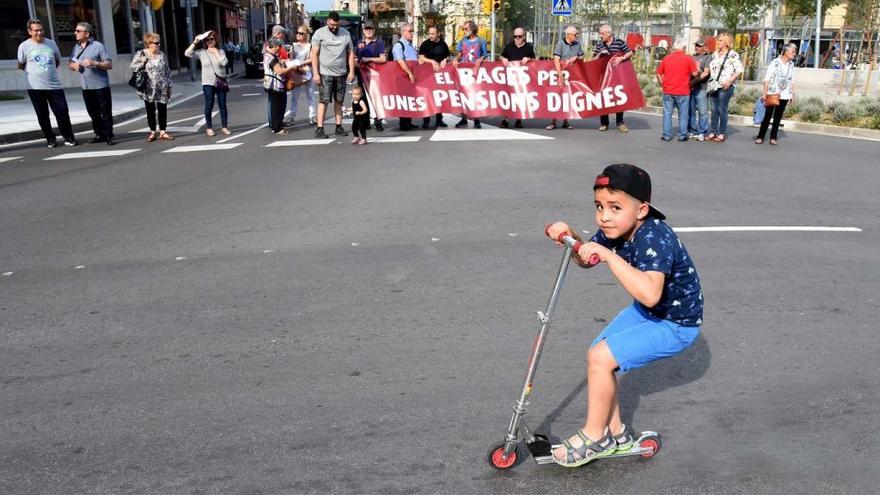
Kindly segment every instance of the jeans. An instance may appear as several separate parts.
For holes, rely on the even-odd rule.
[[[770,139],[774,140],[778,140],[778,128],[789,100],[780,99],[780,103],[778,106],[770,107],[766,107],[763,120],[762,120],[757,138],[763,140],[766,134],[767,129],[770,124],[772,117],[772,126],[770,132]]]
[[[82,90],[83,98],[87,112],[90,117],[95,136],[104,139],[112,139],[113,135],[113,125],[112,106],[111,91],[109,87],[104,88],[87,90]]]
[[[270,110],[270,127],[273,132],[280,132],[283,128],[283,120],[285,112],[287,100],[286,92],[282,91],[271,91],[267,91]]]
[[[617,112],[615,115],[616,125],[618,126],[624,123],[624,112]],[[600,124],[603,126],[608,126],[610,122],[609,114],[600,116]]]
[[[673,109],[678,108],[679,131],[678,135],[679,139],[687,138],[688,125],[689,121],[689,105],[690,95],[675,95],[663,94],[663,140],[669,140],[673,139],[672,120]]]
[[[689,102],[690,106],[689,133],[704,135],[708,133],[709,122],[708,103],[708,99],[705,88],[694,91],[691,94]]]
[[[56,137],[52,128],[49,112],[50,107],[56,118],[60,132],[64,139],[71,142],[75,139],[70,120],[69,111],[64,92],[62,89],[56,90],[28,90],[28,94],[35,112],[41,129],[47,141],[55,142]]]
[[[167,124],[167,103],[145,101],[145,106],[147,115],[148,125],[152,133],[156,131],[156,114],[158,109],[158,123],[160,131],[165,131]]]
[[[211,85],[204,85],[202,86],[204,97],[204,116],[206,121],[206,125],[208,129],[212,128],[212,117],[214,105],[214,100],[215,94],[218,103],[220,114],[222,127],[226,129],[228,122],[228,117],[226,99],[227,101],[227,92],[222,91],[218,91],[216,87]]]
[[[308,103],[309,117],[311,119],[316,119],[316,106],[317,100],[315,90],[315,86],[312,81],[308,81],[307,83],[297,87],[292,90],[290,100],[290,111],[291,119],[295,119],[297,111],[298,103],[302,95],[304,94]]]
[[[709,96],[712,105],[710,134],[726,134],[728,121],[728,110],[729,102],[735,91],[735,86],[731,86],[726,90],[720,88],[714,96]]]

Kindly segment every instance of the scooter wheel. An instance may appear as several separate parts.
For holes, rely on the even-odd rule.
[[[506,442],[502,441],[492,445],[488,451],[487,456],[487,460],[492,467],[496,469],[503,470],[509,469],[517,463],[518,455],[518,445],[514,449],[507,457],[505,460],[504,455],[504,451]]]
[[[645,449],[650,449],[640,455],[644,458],[651,458],[657,454],[660,450],[661,446],[661,442],[659,438],[652,436],[643,440],[639,443],[639,447]]]

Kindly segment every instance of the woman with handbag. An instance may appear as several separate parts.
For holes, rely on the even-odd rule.
[[[797,53],[797,45],[788,42],[784,47],[780,56],[772,61],[769,65],[764,79],[762,100],[765,107],[764,117],[761,122],[759,132],[755,140],[755,144],[762,144],[772,118],[772,126],[770,132],[770,145],[778,145],[778,128],[787,105],[795,98],[793,81],[794,59]]]
[[[308,103],[309,117],[309,123],[314,125],[316,118],[317,101],[315,85],[312,81],[311,66],[311,44],[309,40],[309,28],[306,24],[296,29],[296,42],[291,45],[292,57],[287,66],[293,66],[297,69],[290,74],[290,78],[294,83],[290,100],[290,112],[291,126],[296,118],[298,103],[304,94]]]
[[[742,74],[744,69],[737,52],[732,49],[732,35],[726,32],[719,35],[716,40],[716,50],[710,65],[710,76],[707,86],[707,94],[712,105],[710,124],[710,134],[705,138],[710,141],[721,142],[725,141],[728,122],[728,112],[729,102],[735,91],[735,81]]]
[[[170,100],[172,87],[171,72],[166,56],[160,49],[161,44],[159,34],[148,32],[143,37],[145,48],[137,52],[133,58],[130,68],[134,74],[142,70],[145,75],[145,84],[137,89],[137,94],[145,103],[148,123],[150,130],[146,141],[151,142],[157,139],[166,140],[174,140],[173,136],[166,132],[167,120],[167,104]],[[156,115],[158,111],[158,133],[157,135]]]
[[[228,120],[226,97],[230,87],[225,77],[221,76],[229,60],[224,51],[218,48],[218,40],[214,31],[208,31],[197,36],[185,51],[185,56],[191,58],[195,56],[201,61],[201,76],[204,99],[204,115],[206,123],[206,133],[210,138],[215,135],[212,124],[212,118],[215,95],[219,107],[221,120],[221,132],[226,135],[232,134],[227,125]]]

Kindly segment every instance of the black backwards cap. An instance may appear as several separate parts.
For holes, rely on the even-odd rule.
[[[663,220],[667,217],[651,204],[651,181],[648,173],[635,165],[621,163],[607,166],[599,176],[597,176],[593,189],[608,188],[623,191],[638,200],[649,204],[649,216],[653,216],[658,219]]]

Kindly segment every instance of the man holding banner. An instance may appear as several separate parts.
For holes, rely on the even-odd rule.
[[[392,57],[406,74],[412,84],[415,86],[416,78],[407,61],[418,61],[419,56],[412,42],[414,34],[413,24],[405,23],[401,25],[400,32],[401,38],[394,46],[392,50]],[[408,117],[399,117],[399,127],[401,131],[408,131],[417,129],[417,126],[412,124],[412,119]]]
[[[536,59],[534,49],[532,44],[526,41],[526,33],[525,29],[521,27],[516,27],[513,33],[513,40],[506,45],[501,54],[501,61],[506,65],[510,62],[518,62],[521,64],[526,64],[530,61]],[[519,128],[523,128],[522,119],[516,119],[514,123],[514,127]],[[504,118],[501,122],[500,128],[509,128],[508,119]]]
[[[569,66],[584,56],[584,52],[581,44],[579,40],[579,33],[576,27],[570,25],[565,28],[563,40],[562,38],[554,49],[553,61],[557,76],[557,84],[561,87],[565,87],[566,81],[563,72],[563,66]],[[557,128],[557,119],[553,118],[551,122],[545,129],[552,130]],[[563,119],[562,126],[563,129],[571,129],[572,127],[567,119]]]
[[[612,28],[607,24],[603,24],[599,29],[599,33],[600,39],[594,49],[594,57],[610,57],[609,62],[614,68],[624,61],[632,57],[633,52],[623,40],[614,37]],[[625,133],[630,131],[624,122],[624,112],[616,112],[616,130]],[[600,117],[600,131],[607,131],[610,123],[609,114],[605,114]]]
[[[432,26],[428,28],[428,38],[422,42],[419,48],[419,64],[430,63],[435,73],[445,69],[451,54],[448,46],[445,41],[440,38],[438,30],[436,26]],[[436,127],[441,128],[449,127],[443,122],[442,113],[435,114],[435,123]],[[423,117],[422,129],[430,129],[430,117]]]
[[[478,36],[478,28],[476,22],[472,21],[466,22],[467,30],[467,35],[457,43],[457,55],[452,64],[457,68],[459,62],[468,62],[474,64],[474,70],[478,70],[488,53],[486,41]],[[463,128],[467,127],[467,119],[464,113],[461,119],[455,126],[457,128]],[[479,119],[474,118],[474,129],[480,129],[481,125]]]

